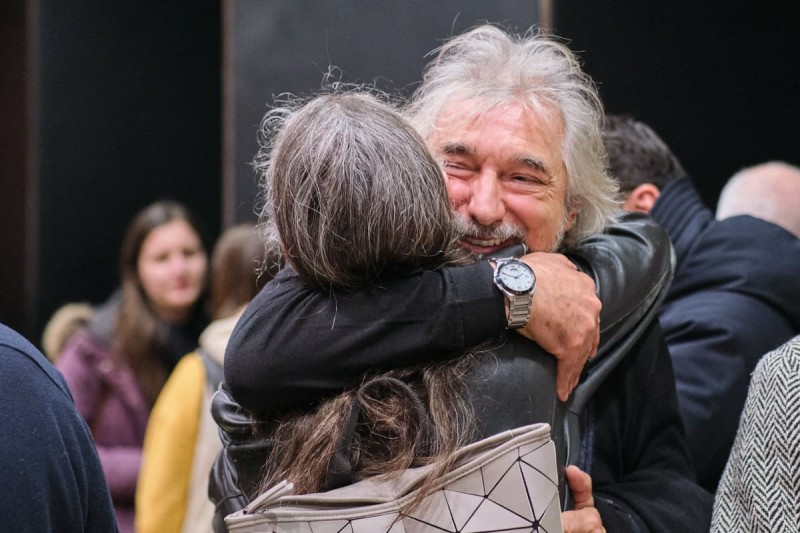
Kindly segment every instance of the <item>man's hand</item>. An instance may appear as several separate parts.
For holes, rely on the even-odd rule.
[[[532,267],[537,279],[529,323],[517,332],[531,339],[557,358],[557,391],[560,399],[565,402],[577,384],[582,370],[587,360],[596,354],[599,342],[599,316],[602,305],[595,292],[594,281],[588,276],[578,271],[575,265],[563,255],[537,252],[519,258]]]
[[[562,523],[564,533],[605,533],[601,518],[598,511],[594,506],[591,477],[577,467],[571,465],[566,468],[567,481],[571,490],[575,507],[573,511],[566,511],[562,513]]]

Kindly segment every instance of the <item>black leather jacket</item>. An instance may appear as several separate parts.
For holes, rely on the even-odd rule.
[[[578,463],[579,446],[578,417],[588,399],[651,324],[672,277],[674,262],[671,247],[664,231],[647,217],[631,214],[605,234],[586,239],[577,250],[567,254],[581,270],[594,278],[603,307],[601,315],[601,341],[597,356],[587,366],[580,384],[566,404],[557,401],[555,391],[555,359],[521,336],[504,332],[503,296],[491,284],[491,268],[486,262],[446,269],[381,290],[378,298],[372,288],[353,294],[331,296],[307,289],[288,268],[262,290],[239,321],[226,351],[226,381],[216,395],[211,408],[225,446],[212,471],[208,494],[217,506],[215,531],[224,531],[223,517],[244,507],[254,496],[269,449],[269,441],[254,439],[254,429],[263,425],[286,408],[309,406],[351,385],[368,370],[387,369],[448,357],[489,338],[500,338],[495,358],[483,358],[468,378],[480,437],[536,421],[550,422],[561,465]],[[231,391],[259,415],[258,422],[232,398]],[[425,324],[407,318],[421,308]],[[369,328],[377,317],[389,318],[375,331]],[[237,365],[230,362],[248,358],[260,364]],[[461,331],[455,340],[452,331]],[[491,386],[499,380],[503,387]]]

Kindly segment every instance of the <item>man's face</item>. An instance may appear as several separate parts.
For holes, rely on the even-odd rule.
[[[482,256],[491,254],[510,245],[525,242],[532,251],[553,251],[557,249],[565,232],[574,225],[575,213],[566,211],[567,172],[561,157],[561,124],[559,119],[541,120],[517,104],[501,106],[477,118],[468,116],[462,110],[469,105],[469,101],[450,107],[443,113],[429,142],[434,155],[444,162],[449,195],[463,234],[461,245],[469,251]]]

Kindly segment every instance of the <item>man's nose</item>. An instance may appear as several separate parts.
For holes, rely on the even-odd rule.
[[[496,173],[488,171],[484,171],[477,179],[473,180],[473,185],[470,192],[471,196],[469,202],[469,214],[473,220],[482,225],[489,226],[502,221],[505,215],[505,206],[502,199],[499,184]]]

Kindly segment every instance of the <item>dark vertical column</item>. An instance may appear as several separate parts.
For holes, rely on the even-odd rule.
[[[0,322],[24,333],[31,330],[32,325],[25,312],[26,291],[30,291],[30,273],[31,235],[33,231],[26,207],[28,188],[32,186],[28,158],[32,132],[28,116],[36,97],[31,91],[34,86],[29,77],[27,58],[34,53],[29,44],[33,41],[31,25],[27,22],[28,16],[25,0],[6,0],[0,6],[0,111],[3,125],[0,129]]]

